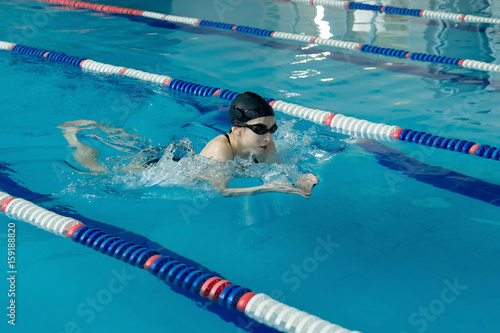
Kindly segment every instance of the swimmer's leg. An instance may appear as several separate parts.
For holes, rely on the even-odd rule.
[[[100,124],[100,129],[105,135],[103,136],[95,134],[93,137],[98,140],[102,142],[102,143],[119,151],[128,152],[137,152],[145,148],[150,146],[150,143],[145,145],[141,136],[135,133],[128,133],[125,129],[121,128],[104,125]]]
[[[67,140],[70,147],[74,147],[77,149],[73,152],[73,156],[76,161],[84,167],[96,172],[107,173],[110,171],[98,164],[97,160],[99,156],[98,150],[79,141],[76,135],[80,130],[94,128],[102,126],[103,125],[94,121],[86,120],[77,120],[64,123],[58,126],[63,132],[64,138]]]
[[[151,142],[140,135],[136,133],[129,133],[123,128],[109,126],[90,120],[77,120],[67,122],[58,126],[60,129],[64,128],[73,127],[83,129],[93,129],[97,128],[105,135],[93,134],[89,135],[93,138],[110,147],[119,151],[128,152],[138,152],[144,149],[151,147]]]

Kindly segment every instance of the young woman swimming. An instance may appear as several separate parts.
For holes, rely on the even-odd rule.
[[[231,103],[229,114],[232,127],[229,133],[218,136],[210,141],[201,152],[201,156],[218,160],[223,162],[233,160],[236,155],[245,158],[252,156],[255,162],[280,162],[274,159],[276,149],[273,137],[278,127],[275,121],[274,111],[267,101],[257,94],[250,92],[246,92],[237,96]],[[298,179],[295,183],[275,182],[254,187],[244,188],[228,188],[229,179],[223,179],[212,183],[224,196],[242,196],[270,192],[293,193],[307,197],[311,195],[312,189],[318,182],[318,178],[310,173]]]
[[[205,146],[200,155],[215,163],[227,162],[233,160],[238,156],[244,159],[250,158],[256,163],[280,163],[274,157],[276,150],[273,137],[278,127],[276,123],[273,109],[263,98],[253,92],[246,92],[239,95],[232,101],[229,112],[232,127],[229,133],[215,137]],[[282,181],[277,181],[259,186],[242,188],[230,188],[229,183],[231,179],[224,176],[216,175],[209,176],[207,172],[195,176],[196,178],[212,184],[222,196],[244,196],[270,192],[291,193],[297,194],[307,198],[311,195],[312,189],[318,182],[318,178],[311,174],[303,175],[293,183]],[[75,160],[83,166],[95,172],[109,172],[106,168],[102,167],[97,161],[99,153],[96,149],[85,144],[78,140],[76,133],[84,127],[91,128],[100,127],[116,133],[126,133],[121,129],[112,128],[90,120],[78,120],[65,123],[57,126],[63,130],[65,138],[71,147],[77,148],[73,154]],[[158,157],[147,162],[145,166],[149,166],[158,162]],[[158,148],[146,150],[147,154]]]

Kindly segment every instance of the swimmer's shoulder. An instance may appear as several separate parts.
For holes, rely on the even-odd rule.
[[[217,159],[223,162],[233,160],[234,156],[231,145],[229,143],[225,135],[219,135],[213,139],[209,142],[207,144],[204,148],[199,154],[207,158],[212,158]]]

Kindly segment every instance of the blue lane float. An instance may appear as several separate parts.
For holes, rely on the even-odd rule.
[[[408,129],[400,129],[393,134],[396,139],[407,142],[414,143],[431,147],[443,149],[477,156],[489,159],[498,160],[500,159],[500,148],[493,147],[484,144],[480,144],[470,141],[436,136],[425,132],[415,131]]]
[[[455,141],[446,141],[446,145],[442,143],[436,144],[420,140],[425,133],[383,124],[374,123],[330,112],[305,107],[269,98],[265,99],[275,110],[304,119],[309,120],[321,125],[326,125],[338,132],[382,140],[392,138],[402,141],[428,145],[434,147],[454,151],[458,151],[456,147],[462,147],[462,152],[464,144],[456,146],[457,142],[468,142],[464,140],[452,139]],[[78,61],[78,66],[84,69],[106,74],[114,74],[126,76],[153,83],[160,84],[170,89],[195,96],[208,97],[217,97],[231,102],[239,93],[232,91],[176,79],[166,76],[148,73],[124,67],[120,67],[96,62],[92,60],[64,55],[60,53],[52,52],[0,41],[0,49],[15,51],[27,55],[38,57],[43,53],[43,57],[48,58],[49,54],[63,55],[51,60],[75,65]],[[472,155],[495,160],[499,160],[498,148],[487,145],[474,144],[466,151]],[[419,140],[413,140],[417,132]],[[430,136],[424,136],[430,140]]]

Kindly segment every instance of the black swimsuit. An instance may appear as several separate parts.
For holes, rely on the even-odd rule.
[[[149,148],[142,151],[142,153],[147,154],[146,161],[143,165],[143,167],[146,167],[157,164],[165,153],[165,149],[170,146],[164,146],[166,147],[161,147]],[[173,155],[172,158],[173,161],[177,162],[187,154],[187,149],[182,146],[174,143],[171,151]]]
[[[230,146],[232,147],[229,135],[229,133],[225,133],[227,134],[224,134]],[[259,159],[258,161],[257,156],[253,155],[251,156],[253,156],[253,160],[255,163],[259,163]]]

